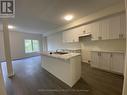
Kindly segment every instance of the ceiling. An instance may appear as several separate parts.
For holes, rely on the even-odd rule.
[[[109,6],[115,3],[119,2],[123,2],[125,0],[15,0],[16,2],[16,13],[15,18],[10,20],[9,23],[15,26],[16,26],[17,31],[26,32],[41,33],[45,33],[59,27],[69,23],[71,23],[64,20],[63,21],[63,16],[67,14],[72,14],[75,16],[74,20],[76,20],[83,17],[88,15],[101,9]]]

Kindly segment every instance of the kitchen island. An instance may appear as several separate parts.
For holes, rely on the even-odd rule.
[[[52,54],[45,52],[46,53],[41,53],[42,59],[42,67],[49,72],[62,81],[71,87],[80,79],[81,75],[81,58],[80,53],[76,53],[60,54]]]

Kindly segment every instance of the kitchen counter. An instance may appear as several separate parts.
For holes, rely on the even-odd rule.
[[[51,54],[47,52],[44,52],[39,54],[42,56],[42,68],[43,68],[56,77],[71,87],[80,79],[81,75],[81,58],[80,53],[76,53],[60,54],[54,54],[56,53]]]
[[[48,52],[43,52],[41,53],[40,54],[40,55],[52,57],[61,59],[66,60],[67,60],[76,56],[79,56],[81,54],[79,53],[74,53],[62,54],[53,54],[55,53],[51,54]]]
[[[125,51],[121,51],[113,50],[93,50],[90,52],[103,52],[116,53],[125,53]]]

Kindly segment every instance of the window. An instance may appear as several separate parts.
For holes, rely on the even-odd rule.
[[[40,51],[39,45],[39,41],[37,40],[25,40],[25,53],[30,53]]]
[[[34,52],[39,51],[39,41],[37,40],[33,40],[33,51],[36,51]]]
[[[29,53],[32,52],[32,41],[30,40],[25,40],[25,53]]]

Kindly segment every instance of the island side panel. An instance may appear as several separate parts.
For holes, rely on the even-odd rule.
[[[81,77],[81,56],[80,55],[75,57],[74,57],[70,59],[71,66],[71,70],[72,80],[72,85],[74,85]]]
[[[42,67],[49,72],[62,81],[68,85],[72,87],[72,78],[71,67],[70,60],[65,60],[57,58],[46,56],[42,55]]]
[[[42,67],[52,74],[59,79],[71,87],[80,79],[81,75],[81,56],[76,56],[71,58],[67,60],[57,58],[49,56],[43,55],[42,56]]]

